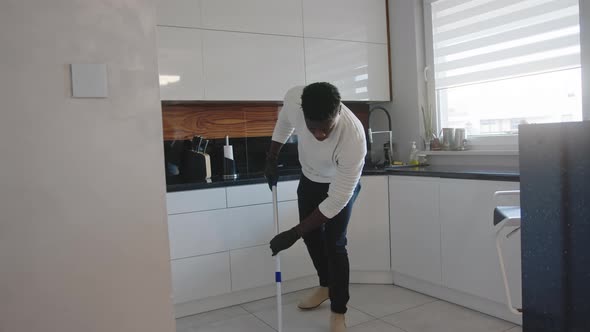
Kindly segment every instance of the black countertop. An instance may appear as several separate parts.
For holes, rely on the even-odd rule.
[[[426,166],[422,167],[408,167],[384,170],[382,169],[364,169],[363,176],[393,175],[406,176],[417,176],[462,179],[519,182],[519,170],[515,167],[491,167],[469,166]],[[174,192],[201,189],[265,183],[264,173],[251,173],[249,174],[243,174],[237,179],[229,180],[218,177],[207,181],[203,181],[187,183],[169,183],[167,186],[167,192]],[[279,171],[279,181],[299,180],[302,171],[296,169],[291,169],[289,170]]]
[[[167,183],[167,192],[173,192],[208,188],[227,187],[232,186],[256,184],[265,183],[266,181],[262,172],[258,172],[256,173],[242,174],[236,179],[224,179],[221,177],[214,177],[209,180],[204,180],[196,182],[182,183]],[[279,181],[299,180],[301,173],[300,169],[291,169],[289,170],[279,171]]]
[[[501,181],[519,182],[519,169],[516,167],[502,167],[496,166],[492,167],[476,166],[436,166],[414,167],[407,167],[387,170],[385,174],[392,175],[419,176],[445,178],[478,180]]]

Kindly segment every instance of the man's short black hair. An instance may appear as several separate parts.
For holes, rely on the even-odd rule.
[[[301,104],[305,118],[315,121],[322,121],[332,119],[336,116],[340,108],[339,107],[341,101],[341,97],[337,88],[332,84],[325,82],[319,82],[307,85],[304,89],[301,98],[302,103]]]

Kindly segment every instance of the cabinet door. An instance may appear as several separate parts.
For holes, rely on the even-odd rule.
[[[170,246],[172,259],[183,258],[248,247],[266,244],[271,240],[275,233],[275,227],[272,213],[272,203],[259,205],[174,215],[169,216],[168,225]]]
[[[352,210],[352,214],[348,229],[348,250],[351,270],[372,271],[390,271],[390,265],[389,212],[388,191],[388,176],[366,176],[361,178],[361,182],[362,188]]]
[[[505,294],[495,246],[495,228],[493,224],[493,210],[497,204],[493,197],[494,191],[505,190],[514,190],[519,188],[519,183],[469,180],[441,180],[440,189],[440,215],[442,226],[442,254],[443,282],[444,286],[501,303],[505,303]],[[505,247],[513,252],[504,252],[512,282],[520,282],[520,271],[519,264],[515,264],[520,258],[518,243],[512,243]],[[513,284],[512,292],[516,295],[516,304],[520,305],[520,284]],[[512,202],[507,202],[518,206],[518,197]],[[510,239],[519,242],[518,234]]]
[[[299,180],[294,180],[290,181],[284,181],[278,182],[277,187],[277,196],[279,201],[297,200],[297,189],[299,184]]]
[[[226,188],[227,194],[227,201],[228,207],[233,207],[268,203],[272,203],[272,193],[269,189],[267,184],[255,184],[253,185],[249,185],[229,187]]]
[[[268,189],[268,184],[264,183],[265,184],[259,184],[249,185],[230,187],[226,188],[227,192],[227,207],[233,207],[268,203],[272,203],[272,192]],[[288,181],[284,182],[278,182],[277,187],[277,197],[278,201],[297,200],[297,188],[299,181]]]
[[[305,37],[310,37],[379,43],[387,43],[386,0],[303,0],[304,20],[304,33]]]
[[[234,250],[230,251],[231,269],[232,291],[236,291],[268,285],[274,283],[275,262],[268,244],[253,247]]]
[[[210,29],[274,34],[285,35],[302,36],[303,30],[301,0],[250,0],[246,1],[242,0],[201,0],[202,11],[203,27]]]
[[[439,188],[438,179],[433,179],[418,177],[390,176],[389,182],[390,196],[391,246],[392,270],[410,276],[436,284],[441,284],[440,228],[438,211],[439,207]]]
[[[176,214],[226,208],[226,195],[225,188],[213,188],[211,189],[206,189],[176,192],[167,193],[166,197],[167,199],[167,210],[169,215]]]
[[[187,258],[171,261],[171,265],[174,303],[182,303],[207,297],[219,295],[230,292],[230,264],[228,251],[214,254],[196,257]]]
[[[198,100],[203,99],[204,94],[203,87],[203,70],[201,36],[201,30],[169,27],[157,27],[158,49],[158,63],[159,73],[160,95],[161,100]]]
[[[206,80],[205,85],[205,99],[210,100],[282,100],[288,89],[305,83],[304,70],[303,38],[217,31],[203,31],[204,64]]]
[[[388,53],[386,44],[380,44],[305,38],[305,52],[307,83],[322,81],[330,82],[338,87],[343,100],[353,101],[358,100],[385,101],[390,100],[389,85]]]
[[[200,0],[157,0],[156,3],[157,7],[156,12],[158,25],[182,27],[192,27],[197,28],[201,27],[201,19]]]
[[[316,272],[303,240],[299,240],[294,246],[282,252],[281,253],[282,275],[284,280],[289,280],[316,274]],[[279,222],[280,230],[283,231],[290,229],[299,223],[299,217],[297,201],[289,201],[279,203]]]

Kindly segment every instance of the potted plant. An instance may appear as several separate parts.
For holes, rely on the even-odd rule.
[[[429,105],[429,110],[426,112],[424,106],[421,106],[422,116],[423,114],[424,136],[423,138],[424,142],[425,150],[440,150],[440,142],[436,134],[433,124],[433,116],[432,109]]]

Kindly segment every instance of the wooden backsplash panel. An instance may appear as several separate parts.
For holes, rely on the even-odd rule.
[[[281,106],[275,106],[274,108],[264,107],[244,107],[245,131],[246,137],[267,137],[272,135],[278,116]]]
[[[364,103],[360,103],[356,102],[357,103],[344,103],[357,117],[361,122],[366,132],[368,128],[369,120],[369,105]]]
[[[198,135],[210,139],[216,139],[223,138],[227,135],[233,138],[258,137],[271,137],[281,105],[280,103],[225,102],[223,103],[162,103],[164,140],[179,140],[191,138]],[[366,129],[368,125],[368,115],[369,105],[362,103],[345,103],[361,121]]]
[[[221,104],[162,104],[164,140],[177,140],[189,138],[198,135],[210,139],[223,138],[227,135],[233,138],[244,137],[254,137],[271,136],[277,119],[277,115],[280,108],[278,104],[225,103]]]

